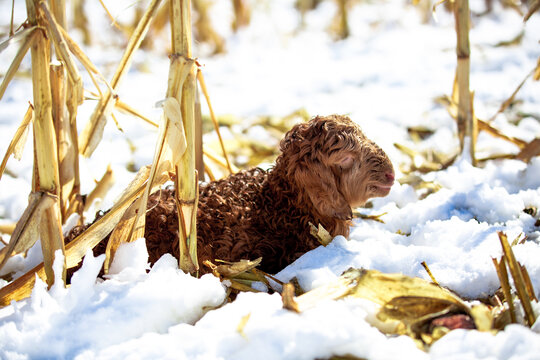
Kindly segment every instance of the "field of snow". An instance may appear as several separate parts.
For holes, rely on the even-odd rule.
[[[38,280],[31,297],[0,309],[0,359],[320,359],[346,355],[369,359],[540,359],[540,321],[531,329],[515,324],[496,334],[456,329],[435,343],[427,353],[417,348],[411,337],[387,337],[369,323],[377,309],[371,302],[355,299],[322,302],[300,314],[283,309],[280,294],[242,293],[233,302],[216,309],[226,298],[226,287],[210,274],[196,279],[180,271],[173,256],[165,256],[149,270],[144,239],[119,248],[109,279],[95,281],[104,258],[87,255],[81,270],[76,273],[68,290],[56,284],[50,291]],[[361,2],[350,10],[351,37],[335,43],[326,31],[336,10],[333,2],[327,0],[306,16],[303,28],[292,0],[254,0],[251,25],[235,34],[230,31],[232,12],[230,1],[214,1],[211,17],[218,32],[226,38],[227,53],[210,57],[204,44],[196,44],[194,54],[199,57],[216,114],[249,119],[263,115],[284,116],[304,107],[310,115],[347,114],[392,158],[398,180],[404,175],[399,168],[410,159],[393,146],[395,142],[420,151],[430,149],[452,156],[458,147],[455,122],[434,98],[451,92],[456,62],[453,16],[438,7],[437,18],[424,25],[419,9],[404,1]],[[500,285],[491,258],[502,255],[497,231],[504,231],[511,241],[522,233],[528,239],[513,248],[517,258],[528,269],[536,294],[540,295],[540,238],[539,215],[523,212],[528,208],[540,209],[540,157],[527,164],[517,160],[490,161],[480,168],[472,167],[466,158],[460,158],[448,169],[421,176],[442,186],[440,190],[424,198],[410,185],[396,183],[388,197],[372,200],[373,207],[359,212],[381,216],[385,223],[356,219],[349,239],[337,236],[330,245],[312,250],[276,275],[282,282],[296,277],[305,291],[330,283],[349,267],[372,269],[429,279],[420,262],[425,261],[440,284],[471,300],[492,295]],[[475,93],[475,112],[480,119],[489,119],[536,64],[540,54],[540,15],[535,13],[526,25],[515,11],[500,8],[498,1],[492,14],[473,17],[471,35],[471,88]],[[101,206],[106,210],[135,174],[127,170],[128,163],[138,167],[151,163],[157,131],[134,117],[118,116],[122,133],[109,121],[103,140],[91,159],[82,160],[83,193],[89,191],[111,163],[117,182]],[[158,39],[153,50],[138,52],[133,65],[118,91],[122,100],[157,120],[161,112],[153,107],[165,94],[169,61]],[[540,136],[540,83],[528,80],[517,96],[518,101],[510,111],[497,116],[492,124],[506,134],[528,141]],[[26,208],[31,181],[32,157],[31,139],[21,162],[11,159],[0,183],[0,222],[15,222]],[[121,55],[122,37],[114,33],[97,1],[87,3],[95,43],[84,51],[109,79]],[[21,76],[12,82],[0,104],[0,153],[2,157],[33,95],[30,77]],[[518,151],[518,147],[482,132],[477,143],[480,157]],[[19,276],[40,261],[39,242],[27,255],[12,258],[6,267]],[[114,16],[130,18],[134,1],[105,1]],[[409,126],[423,126],[435,131],[427,140],[415,144],[406,132]],[[0,54],[1,71],[5,72],[18,46],[10,46]],[[79,127],[83,126],[95,104],[88,100],[79,112]],[[0,2],[3,30],[8,26],[11,1]],[[516,37],[522,30],[525,34],[518,45],[499,47],[493,45]],[[24,21],[24,2],[16,2],[16,19]],[[472,11],[482,12],[485,1],[471,0]],[[264,142],[266,134],[253,131]],[[26,58],[21,70],[30,69]]]

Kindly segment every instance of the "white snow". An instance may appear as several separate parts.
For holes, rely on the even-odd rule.
[[[299,315],[283,309],[280,295],[242,293],[231,303],[218,307],[226,300],[226,286],[208,274],[198,280],[179,271],[174,257],[166,255],[148,271],[146,244],[143,239],[119,248],[107,279],[96,279],[104,258],[88,254],[68,289],[58,284],[49,289],[38,279],[31,297],[0,309],[0,359],[322,359],[347,354],[369,359],[540,359],[540,322],[531,329],[515,324],[496,334],[454,330],[435,343],[427,353],[420,351],[408,336],[388,337],[372,326],[375,306],[360,299],[325,301]],[[337,113],[350,115],[390,156],[400,179],[399,165],[409,160],[392,145],[396,142],[417,150],[432,149],[452,156],[457,149],[456,124],[434,98],[451,92],[455,68],[455,38],[453,16],[439,6],[436,21],[423,24],[420,12],[407,1],[384,1],[355,3],[350,13],[351,37],[335,43],[326,31],[336,10],[333,1],[324,1],[317,9],[306,14],[304,29],[292,0],[261,0],[253,2],[252,24],[234,35],[229,28],[232,17],[231,2],[214,1],[211,15],[217,30],[226,38],[227,53],[210,57],[205,44],[195,44],[194,53],[201,65],[216,114],[251,118],[261,115],[287,115],[303,107],[310,115]],[[338,237],[330,244],[307,253],[276,276],[284,282],[295,277],[306,291],[329,283],[351,266],[428,278],[421,262],[426,261],[438,282],[466,298],[480,298],[492,294],[500,286],[491,259],[502,254],[497,232],[504,231],[510,240],[526,236],[526,242],[513,247],[517,259],[528,269],[536,294],[540,296],[540,228],[535,224],[540,216],[524,213],[525,208],[540,208],[540,158],[535,158],[528,164],[515,160],[491,161],[481,168],[472,167],[464,157],[445,170],[423,175],[423,179],[441,185],[441,190],[425,198],[411,186],[396,183],[388,197],[373,200],[372,209],[360,209],[364,214],[382,215],[383,223],[356,219],[349,238]],[[524,25],[518,14],[495,3],[494,13],[482,17],[472,16],[471,89],[475,91],[475,112],[480,119],[488,120],[535,65],[540,54],[540,14],[536,14]],[[118,114],[122,133],[109,121],[103,140],[91,159],[81,159],[82,191],[89,192],[111,163],[117,182],[100,206],[105,210],[135,175],[127,170],[127,164],[146,165],[152,160],[157,130],[137,119]],[[163,34],[153,50],[140,51],[117,92],[121,99],[157,121],[161,112],[153,105],[164,98],[168,73],[167,34]],[[15,222],[25,209],[32,179],[31,136],[21,162],[11,159],[0,183],[0,222]],[[87,2],[95,43],[84,50],[108,79],[112,76],[126,39],[113,30],[98,2]],[[516,125],[514,112],[499,113],[492,124],[506,134],[528,141],[540,136],[540,83],[528,80],[517,96],[517,110],[527,115]],[[30,79],[20,76],[12,82],[0,103],[0,152],[2,157],[32,98]],[[476,145],[481,156],[518,152],[518,147],[482,132]],[[3,272],[20,276],[41,260],[40,241],[26,255],[11,258]],[[118,21],[129,21],[134,11],[135,1],[105,1]],[[407,135],[407,126],[426,126],[435,134],[417,145]],[[13,44],[0,53],[1,72],[5,72],[18,47]],[[95,104],[88,100],[79,111],[79,128],[87,120]],[[524,37],[519,45],[495,48],[496,43],[513,38],[524,29]],[[2,2],[2,29],[6,29],[11,2]],[[16,2],[15,21],[24,22],[24,3]],[[255,139],[264,139],[264,129],[255,126],[247,133]],[[471,9],[481,13],[484,1],[471,0]],[[31,64],[27,56],[20,69],[27,72]]]

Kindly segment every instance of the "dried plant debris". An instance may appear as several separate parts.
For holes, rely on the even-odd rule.
[[[315,289],[297,297],[293,296],[294,288],[293,284],[285,284],[282,293],[284,308],[298,313],[317,305],[320,301],[344,299],[348,297],[361,298],[374,302],[381,307],[376,315],[377,321],[371,323],[387,334],[404,334],[412,337],[425,348],[453,329],[476,329],[482,331],[493,331],[493,317],[492,309],[481,303],[470,304],[448,290],[422,279],[409,277],[401,274],[385,274],[375,270],[357,269],[349,269],[333,283]]]
[[[326,246],[333,240],[333,238],[329,232],[320,224],[318,224],[318,228],[310,222],[309,224],[310,228],[310,233],[318,240],[321,245]]]

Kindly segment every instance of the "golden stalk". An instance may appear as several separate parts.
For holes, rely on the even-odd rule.
[[[455,0],[454,5],[454,10],[457,39],[456,51],[457,57],[456,82],[457,82],[457,101],[458,109],[457,113],[458,131],[458,135],[460,142],[461,150],[465,151],[465,138],[470,138],[469,150],[473,165],[476,165],[475,152],[477,132],[477,127],[472,108],[472,99],[470,89],[470,46],[469,41],[470,15],[469,4],[468,0]]]
[[[71,90],[76,92],[79,103],[80,105],[83,101],[83,84],[82,79],[70,53],[66,42],[62,35],[59,24],[51,13],[49,8],[46,2],[43,1],[39,2],[40,10],[47,24],[47,29],[51,39],[52,39],[55,46],[57,55],[64,63],[68,74],[75,87]],[[65,12],[60,11],[60,15]],[[59,11],[58,7],[56,10]]]
[[[179,59],[183,58],[192,63],[191,32],[191,0],[170,0],[172,51],[167,97],[176,98],[181,107],[181,112],[187,144],[186,150],[177,165],[180,171],[177,175],[177,183],[176,194],[179,205],[178,212],[182,217],[180,223],[186,226],[179,231],[179,244],[186,243],[188,247],[191,261],[186,261],[185,251],[180,246],[180,268],[185,271],[191,272],[193,264],[198,270],[196,223],[196,202],[198,190],[195,168],[195,127],[194,114],[196,83],[196,67],[192,66],[187,78],[182,82],[177,81],[179,70],[176,65]]]
[[[505,258],[506,262],[508,265],[511,274],[514,280],[514,284],[516,291],[524,310],[526,319],[530,327],[533,325],[536,319],[524,282],[523,275],[520,267],[516,260],[513,252],[508,242],[506,235],[502,232],[498,232],[499,237]]]
[[[97,183],[94,189],[90,192],[86,198],[84,207],[84,211],[88,211],[88,210],[94,201],[99,198],[104,198],[106,194],[110,189],[114,183],[114,176],[113,171],[110,165],[109,165],[106,170],[105,174],[102,177]]]
[[[21,154],[20,153],[24,144],[24,138],[26,138],[25,134],[27,134],[29,124],[32,119],[33,111],[32,105],[29,105],[29,107],[23,118],[21,124],[16,131],[14,136],[9,145],[5,155],[0,166],[0,180],[2,176],[5,169],[10,155],[13,154],[16,158],[20,159]]]
[[[422,261],[421,264],[424,268],[428,274],[434,284],[440,287],[440,285],[437,281],[433,275],[426,262],[424,261]]]
[[[36,34],[37,32],[34,26],[30,31],[25,34],[24,42],[22,43],[5,76],[0,86],[0,100],[2,98],[8,85],[13,78],[28,50],[33,44],[37,36]]]
[[[33,93],[35,111],[34,128],[34,149],[37,184],[39,191],[48,192],[54,195],[58,192],[59,180],[58,160],[55,134],[52,115],[52,105],[49,64],[50,60],[50,44],[42,30],[38,30],[36,39],[31,46]],[[64,243],[60,220],[60,209],[58,200],[44,211],[45,216],[42,217],[40,233],[41,237],[45,272],[47,279],[47,283],[50,287],[54,282],[54,272],[52,267],[56,250],[60,249],[64,254]],[[39,0],[26,0],[29,24],[44,26],[45,21],[42,14],[38,14]]]
[[[116,109],[133,116],[138,117],[146,122],[151,125],[157,128],[159,125],[126,103],[125,103],[120,100],[118,98],[115,104]]]
[[[522,265],[518,262],[520,269],[522,273],[526,288],[528,294],[531,299],[532,300],[538,302],[538,298],[537,298],[528,272],[525,266]]]
[[[204,166],[203,143],[203,125],[201,105],[200,94],[199,89],[196,82],[194,111],[195,133],[195,165],[196,171],[204,176],[205,170]],[[198,68],[197,72],[201,71]]]
[[[512,323],[516,323],[516,319],[515,308],[512,297],[511,292],[507,271],[504,259],[504,256],[499,262],[496,258],[492,258],[493,263],[495,267],[504,296],[509,308],[510,316]]]
[[[229,159],[223,140],[220,133],[218,121],[217,120],[211,104],[210,99],[202,72],[199,70],[197,74],[197,78],[200,85],[203,93],[205,97],[213,124],[218,137],[224,158],[226,162],[229,173],[233,173],[233,171]]]
[[[66,92],[65,72],[62,63],[57,64],[51,64],[51,82],[52,104],[52,114],[56,132],[58,161],[59,167],[59,185],[57,192],[59,199],[60,209],[62,216],[62,220],[66,220],[66,212],[68,196],[72,189],[74,176],[71,161],[67,161],[74,155],[70,153],[70,131],[69,124],[66,118],[65,108]]]
[[[83,130],[79,138],[80,153],[87,157],[91,156],[101,139],[107,118],[111,112],[115,97],[113,91],[118,86],[121,79],[129,69],[133,54],[139,47],[159,6],[161,0],[152,0],[149,6],[138,25],[131,36],[126,49],[115,73],[110,83],[111,88],[101,97],[89,121]]]
[[[102,95],[100,88],[94,76],[94,74],[98,75],[99,79],[103,82],[110,88],[110,86],[106,81],[102,75],[97,68],[80,48],[77,44],[67,33],[63,28],[59,28],[63,38],[65,40],[68,47],[70,51],[81,63],[85,68],[100,95]]]
[[[515,97],[519,91],[523,86],[529,77],[530,77],[534,74],[534,70],[532,70],[521,82],[508,99],[503,102],[498,110],[489,120],[490,122],[494,120],[498,114],[499,114],[506,110],[513,102],[515,98]]]

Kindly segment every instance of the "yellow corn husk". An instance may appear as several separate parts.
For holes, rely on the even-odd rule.
[[[22,32],[24,39],[17,53],[4,77],[0,86],[0,100],[3,96],[7,87],[13,78],[28,50],[33,44],[36,38],[36,26]]]
[[[106,124],[107,118],[111,113],[114,102],[113,90],[118,86],[121,79],[129,69],[131,62],[133,53],[138,49],[160,4],[161,0],[152,0],[148,8],[131,37],[118,67],[110,83],[111,88],[101,97],[89,121],[84,128],[79,138],[80,153],[86,157],[90,157],[93,152],[99,143],[102,137],[104,128]]]
[[[10,155],[13,154],[16,159],[20,160],[24,146],[25,142],[29,129],[29,125],[32,119],[33,111],[33,107],[30,105],[22,120],[21,124],[16,131],[14,136],[9,145],[5,155],[0,166],[0,180],[2,176],[5,169]]]

